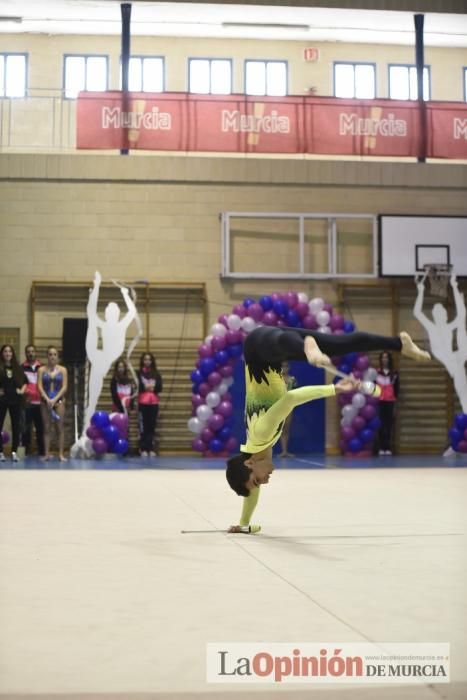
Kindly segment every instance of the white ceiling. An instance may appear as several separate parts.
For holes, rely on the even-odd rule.
[[[184,3],[140,2],[132,1],[131,34],[137,36],[175,36],[214,38],[242,38],[296,40],[312,42],[383,43],[387,44],[414,45],[413,14],[404,12],[292,7]],[[0,33],[92,34],[97,35],[119,35],[121,30],[120,0],[0,0]],[[426,46],[467,47],[467,15],[426,13],[424,37]],[[302,28],[265,26],[225,26],[225,23],[250,23],[262,25],[306,25]],[[6,17],[22,17],[22,22],[6,21]]]

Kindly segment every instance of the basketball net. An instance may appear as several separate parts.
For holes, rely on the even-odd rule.
[[[448,289],[448,285],[452,270],[452,264],[436,263],[438,264],[425,264],[423,267],[425,271],[425,277],[427,277],[430,284],[430,290],[432,295],[442,297],[447,297]]]

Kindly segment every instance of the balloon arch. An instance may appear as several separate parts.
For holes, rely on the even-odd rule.
[[[238,449],[238,440],[231,435],[233,407],[229,388],[233,383],[234,367],[242,356],[244,338],[259,325],[305,328],[325,333],[344,334],[355,330],[354,323],[333,310],[332,306],[319,297],[309,301],[307,293],[278,292],[262,296],[257,300],[248,297],[240,304],[234,305],[230,314],[222,314],[198,349],[198,357],[195,368],[190,375],[192,382],[192,416],[188,421],[188,429],[195,435],[191,447],[206,457],[225,456]],[[339,447],[343,453],[355,456],[366,456],[371,452],[374,439],[380,424],[377,414],[378,399],[358,392],[339,394],[338,401],[341,411],[341,430]],[[363,353],[350,353],[341,357],[330,358],[339,370],[347,374],[351,373],[358,378],[374,381],[377,371],[370,367],[369,357]]]

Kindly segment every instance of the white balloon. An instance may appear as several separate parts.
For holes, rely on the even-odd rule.
[[[248,333],[252,331],[256,326],[256,324],[253,318],[246,316],[241,322],[241,326],[244,331]]]
[[[326,326],[321,326],[317,329],[318,331],[319,332],[328,334],[332,333],[331,329],[330,327],[325,325]]]
[[[326,311],[324,310],[320,310],[316,315],[316,319],[319,326],[328,326],[330,318],[330,314]]]
[[[361,393],[357,393],[353,396],[352,401],[352,405],[357,409],[362,409],[366,402],[364,395]]]
[[[309,308],[311,313],[316,314],[324,308],[324,300],[321,298],[313,298],[309,303]]]
[[[344,416],[341,420],[340,423],[341,427],[343,427],[350,426],[352,422],[353,418]]]
[[[353,418],[357,415],[358,411],[358,408],[352,404],[348,404],[343,407],[342,412],[343,417],[348,418]]]
[[[196,417],[191,417],[188,421],[187,426],[188,424],[188,428],[192,433],[196,434],[200,434],[204,426],[204,424]]]
[[[374,382],[377,376],[377,372],[375,368],[374,368],[369,367],[366,371],[364,375],[364,379],[370,381]]]
[[[299,292],[301,293],[298,293],[298,301],[301,303],[308,303],[309,299],[307,294],[303,292]]]
[[[198,407],[196,411],[197,416],[200,420],[201,421],[206,421],[212,416],[213,412],[212,408],[206,405],[203,404],[199,406]]]
[[[224,379],[216,388],[218,394],[221,396],[227,392],[228,390],[228,386],[226,382],[228,380]]]
[[[214,408],[219,405],[221,399],[218,393],[213,391],[214,392],[209,392],[206,397],[206,403],[208,407]]]
[[[363,394],[371,396],[375,394],[375,383],[369,380],[364,380],[361,385],[361,389]]]
[[[209,346],[214,336],[211,334],[210,334],[205,338],[204,343]]]
[[[229,377],[222,380],[226,385],[228,387],[230,387],[234,382],[234,381],[233,377]]]
[[[211,327],[211,331],[214,336],[223,336],[227,333],[227,329],[223,324],[219,323],[216,323]]]
[[[238,330],[241,328],[242,324],[242,319],[236,314],[232,314],[228,316],[227,320],[227,324],[230,330]]]

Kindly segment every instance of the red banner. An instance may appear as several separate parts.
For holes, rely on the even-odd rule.
[[[269,97],[196,95],[183,93],[135,93],[108,92],[104,93],[80,93],[77,104],[77,149],[122,149],[254,153],[302,153],[330,155],[416,157],[420,155],[422,119],[418,103],[389,100],[354,100],[295,96],[276,98]],[[467,103],[427,103],[428,157],[467,159]]]

